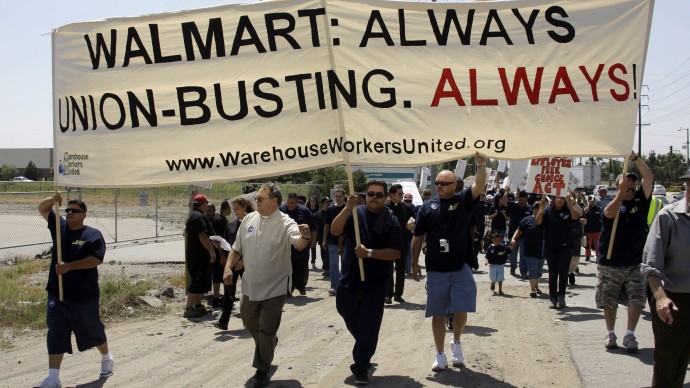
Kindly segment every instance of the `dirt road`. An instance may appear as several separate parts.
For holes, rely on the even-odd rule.
[[[370,385],[384,387],[457,386],[468,387],[533,387],[554,386],[575,387],[581,384],[566,345],[565,323],[554,319],[553,312],[546,308],[547,298],[529,299],[526,283],[513,281],[506,284],[506,296],[495,296],[489,291],[486,274],[478,274],[478,313],[470,315],[468,325],[462,338],[466,359],[466,368],[435,373],[431,371],[434,353],[430,319],[424,319],[424,284],[407,279],[404,297],[407,302],[386,307]],[[151,319],[108,325],[109,344],[116,359],[115,374],[107,380],[98,379],[100,357],[95,349],[65,357],[61,374],[62,386],[93,387],[200,387],[243,386],[251,381],[254,371],[251,367],[254,345],[236,314],[231,318],[229,331],[224,332],[213,327],[215,316],[193,321],[181,318],[181,306],[173,313]],[[353,340],[335,309],[335,299],[327,295],[328,283],[313,269],[306,295],[289,298],[284,310],[273,369],[271,387],[339,387],[353,385],[354,381],[349,370]],[[46,376],[47,362],[44,333],[35,333],[16,342],[14,348],[0,353],[1,387],[28,387],[41,381]]]

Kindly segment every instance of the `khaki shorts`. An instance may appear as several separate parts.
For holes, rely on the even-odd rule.
[[[598,308],[602,308],[606,307],[614,309],[620,304],[630,307],[644,308],[646,300],[646,284],[645,279],[641,272],[640,265],[616,267],[597,265],[597,281],[596,286],[595,301]]]

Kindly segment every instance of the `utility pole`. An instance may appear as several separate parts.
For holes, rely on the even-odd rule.
[[[648,123],[642,123],[642,118],[641,111],[643,106],[648,108],[648,105],[642,105],[641,102],[642,97],[647,97],[647,95],[641,95],[643,94],[640,95],[638,110],[638,150],[637,154],[638,156],[642,156],[642,149],[641,145],[642,141],[642,125],[646,126],[651,125]],[[642,88],[647,87],[647,85],[642,85]]]
[[[686,131],[686,142],[684,143],[684,147],[686,150],[686,164],[689,168],[690,166],[690,128],[682,128],[682,127],[677,131]]]

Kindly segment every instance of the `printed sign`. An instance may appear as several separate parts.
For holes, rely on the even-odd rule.
[[[465,158],[479,152],[492,158],[505,160],[560,155],[622,156],[632,148],[654,0],[521,0],[501,2],[436,3],[371,0],[278,0],[127,18],[117,18],[66,25],[53,31],[54,164],[60,167],[55,180],[57,185],[88,187],[153,186],[253,179],[349,163],[362,166],[418,166]],[[578,141],[535,141],[535,139],[567,139],[578,132]]]

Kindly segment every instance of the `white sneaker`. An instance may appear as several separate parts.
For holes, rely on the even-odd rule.
[[[446,355],[443,353],[437,353],[435,362],[432,365],[432,371],[436,372],[445,370],[448,366]]]
[[[464,367],[464,355],[461,343],[459,340],[456,344],[451,338],[450,345],[452,355],[451,360],[454,367]]]
[[[61,384],[59,380],[57,381],[49,377],[47,377],[36,387],[41,388],[61,388]]]
[[[109,377],[113,375],[114,363],[114,359],[111,359],[107,360],[102,360],[101,363],[101,367],[100,378],[104,378]]]

